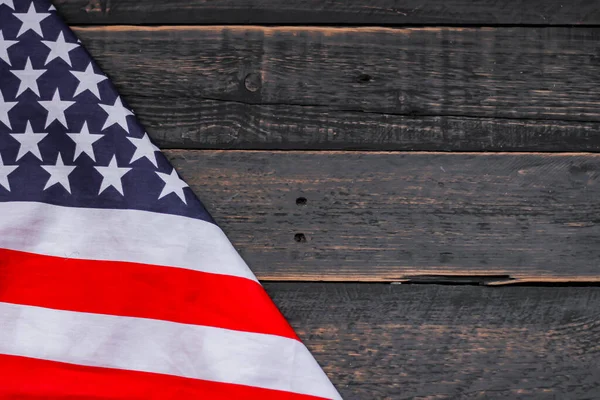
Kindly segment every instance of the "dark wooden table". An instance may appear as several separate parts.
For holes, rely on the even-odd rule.
[[[57,7],[121,91],[161,147],[211,211],[346,399],[496,399],[600,399],[600,166],[600,1],[583,0],[162,0],[54,0]]]

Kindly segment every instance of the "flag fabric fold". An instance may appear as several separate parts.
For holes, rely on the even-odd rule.
[[[0,398],[87,399],[341,399],[338,393],[196,196],[152,141],[119,94],[47,0],[0,0]]]

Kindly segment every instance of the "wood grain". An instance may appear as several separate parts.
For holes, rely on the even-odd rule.
[[[289,136],[290,147],[299,148],[306,136],[315,131],[327,131],[328,138],[338,130],[345,139],[330,140],[343,148],[385,148],[377,138],[387,134],[392,137],[391,146],[402,149],[471,149],[483,144],[482,150],[520,149],[573,151],[598,149],[597,124],[600,120],[599,28],[434,28],[391,29],[381,28],[219,27],[116,27],[80,27],[75,31],[128,100],[144,115],[156,115],[149,122],[155,136],[167,137],[163,143],[178,147],[210,147],[206,140],[222,147],[235,135],[240,147],[275,148]],[[441,131],[442,135],[460,135],[468,139],[453,141],[439,138],[432,147],[427,136]],[[198,139],[206,131],[201,122],[206,114],[215,132],[223,132],[218,140],[214,134]],[[530,120],[549,120],[546,124]],[[171,131],[174,119],[179,124]]]
[[[546,288],[540,287],[490,288],[466,286],[354,284],[266,283],[265,287],[331,378],[345,399],[554,399],[594,399],[600,397],[600,371],[598,342],[600,335],[600,288]]]
[[[254,104],[286,104],[322,106],[331,109],[415,115],[452,115],[517,118],[541,118],[600,121],[600,76],[597,72],[600,64],[600,28],[422,28],[400,29],[374,28],[230,27],[116,27],[77,28],[76,32],[87,47],[112,78],[123,94],[182,100],[192,98],[239,101]]]
[[[395,281],[431,279],[431,275],[484,276],[485,284],[525,281],[600,281],[600,229],[599,186],[600,154],[465,153],[303,152],[168,150],[166,154],[204,202],[258,276],[265,280]]]
[[[293,1],[279,0],[222,0],[216,1],[194,0],[171,0],[167,1],[151,0],[53,0],[59,10],[71,24],[297,24],[305,25],[318,24],[392,25],[403,24],[533,24],[546,25],[599,24],[600,12],[593,2],[582,0],[565,1],[553,0],[485,0],[481,1],[459,0],[405,0],[401,2],[390,0],[297,0]]]
[[[128,97],[131,105],[155,142],[162,148],[211,149],[358,150],[485,151],[600,151],[600,122],[592,122],[439,116],[424,117],[354,111],[329,110],[325,107],[284,105],[258,105],[229,101],[218,101],[195,99],[176,100],[133,95]]]

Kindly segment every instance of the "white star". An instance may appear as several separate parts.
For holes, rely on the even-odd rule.
[[[12,129],[8,115],[8,112],[19,102],[9,102],[5,101],[1,92],[0,93],[0,122],[4,123],[8,128]]]
[[[10,8],[14,10],[14,4],[13,0],[0,0],[0,5],[4,4]]]
[[[55,165],[41,165],[42,168],[48,172],[50,176],[43,190],[45,190],[54,185],[58,183],[71,195],[71,190],[69,181],[68,177],[73,171],[76,167],[75,165],[69,166],[65,166],[62,159],[60,152]]]
[[[8,48],[19,42],[17,41],[4,39],[4,37],[2,31],[0,31],[0,59],[4,60],[10,67],[11,63],[8,54]],[[2,0],[0,0],[1,3]]]
[[[108,115],[107,119],[103,125],[102,130],[106,129],[116,123],[122,127],[127,133],[128,131],[127,116],[133,115],[133,113],[123,105],[120,97],[117,97],[113,106],[109,105],[99,104],[104,110]]]
[[[150,140],[146,132],[143,137],[139,138],[127,137],[127,138],[136,148],[136,149],[130,161],[130,164],[139,159],[144,157],[148,159],[156,167],[158,167],[156,157],[154,153],[157,151],[160,151]]]
[[[14,13],[13,15],[22,21],[22,24],[18,33],[17,36],[18,37],[29,30],[32,30],[38,34],[43,38],[43,34],[40,22],[52,14],[48,13],[37,13],[35,9],[34,2],[32,2],[29,9],[27,13]]]
[[[186,183],[180,179],[177,173],[174,168],[170,174],[156,172],[160,179],[161,179],[166,183],[162,190],[158,198],[158,200],[169,194],[174,193],[187,205],[185,194],[183,188],[189,187]]]
[[[34,133],[31,127],[30,122],[27,122],[25,133],[15,134],[10,135],[19,142],[20,146],[16,160],[17,161],[23,157],[26,154],[30,152],[40,160],[43,160],[39,148],[38,143],[47,136],[47,133]]]
[[[32,67],[31,60],[28,58],[25,66],[23,70],[11,70],[11,72],[21,80],[16,96],[17,97],[28,89],[32,90],[37,96],[40,96],[37,80],[42,74],[46,72],[46,69],[38,69],[34,70]]]
[[[101,184],[100,189],[98,194],[100,194],[106,189],[111,186],[117,190],[121,195],[124,195],[123,190],[121,178],[133,168],[122,168],[117,166],[116,156],[113,157],[108,166],[104,167],[95,166],[94,168],[104,177]]]
[[[53,97],[51,100],[42,101],[38,101],[39,104],[47,110],[48,114],[46,120],[45,128],[47,128],[50,124],[56,120],[58,120],[63,126],[67,127],[67,123],[64,111],[75,103],[75,101],[69,101],[61,100],[58,88],[56,90]]]
[[[107,79],[107,77],[103,75],[94,73],[92,63],[89,63],[85,71],[70,71],[79,81],[78,85],[73,96],[74,97],[88,89],[92,94],[94,94],[100,100],[100,94],[98,84],[103,81]]]
[[[18,168],[18,165],[9,166],[5,166],[2,159],[1,154],[0,156],[0,185],[10,192],[10,185],[8,179],[8,175],[10,175],[14,170]]]
[[[72,66],[69,54],[69,52],[80,46],[76,43],[69,43],[65,41],[64,36],[62,30],[58,36],[56,41],[50,41],[42,40],[42,42],[51,50],[47,57],[45,64],[46,65],[56,58],[60,58],[66,62],[70,66]]]
[[[76,143],[76,147],[74,155],[74,161],[83,153],[89,156],[91,160],[95,162],[95,156],[93,148],[93,144],[105,135],[99,134],[90,134],[87,126],[87,122],[84,122],[83,126],[80,133],[67,133],[68,136]]]
[[[47,10],[50,11],[56,11],[56,9],[54,5],[50,5],[49,9]]]

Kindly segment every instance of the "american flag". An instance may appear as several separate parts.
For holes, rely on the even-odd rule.
[[[198,199],[151,140],[129,108],[49,2],[41,0],[0,0],[0,398],[150,399],[340,399],[339,394]]]

